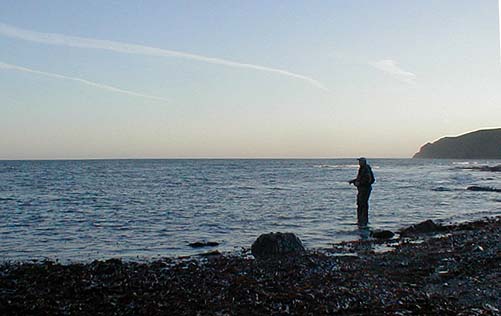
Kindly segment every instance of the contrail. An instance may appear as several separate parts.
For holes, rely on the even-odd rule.
[[[168,100],[164,98],[155,96],[148,95],[127,90],[99,83],[94,82],[80,78],[67,76],[58,74],[41,71],[36,70],[11,64],[0,62],[0,69],[11,70],[28,73],[36,74],[59,79],[75,81],[83,84],[114,92],[125,94],[133,96],[151,99],[159,101],[168,102]]]
[[[386,73],[392,76],[396,79],[403,82],[410,84],[414,84],[416,79],[416,75],[414,73],[406,71],[401,68],[396,61],[389,59],[385,60],[381,60],[376,62],[369,62],[369,65]]]
[[[23,40],[53,45],[84,48],[88,48],[108,50],[122,53],[164,57],[174,57],[187,59],[214,64],[217,64],[231,67],[244,68],[274,73],[293,78],[303,80],[316,87],[324,90],[328,89],[320,82],[310,77],[285,70],[247,63],[243,63],[225,59],[211,57],[173,50],[169,50],[146,46],[106,40],[70,36],[54,33],[44,33],[23,29],[0,23],[0,35]]]

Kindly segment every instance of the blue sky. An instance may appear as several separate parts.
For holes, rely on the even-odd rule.
[[[357,1],[134,1],[21,1],[0,3],[0,131],[0,159],[61,158],[221,157],[409,157],[424,143],[446,135],[455,135],[482,128],[499,127],[501,114],[501,73],[497,1]],[[135,44],[140,54],[122,53],[118,48]],[[99,40],[111,41],[114,49],[106,49]],[[81,43],[94,43],[94,47],[75,47]],[[167,51],[174,51],[181,56],[165,55]],[[150,54],[152,47],[163,54]],[[47,36],[63,43],[55,45]],[[19,34],[30,34],[28,40]]]

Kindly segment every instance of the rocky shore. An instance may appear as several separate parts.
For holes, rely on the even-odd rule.
[[[480,221],[440,227],[440,232],[427,231],[425,235],[415,227],[405,233],[387,240],[373,239],[335,244],[332,248],[309,250],[301,254],[256,260],[247,252],[237,255],[222,255],[216,252],[209,256],[186,258],[167,258],[151,262],[123,262],[117,259],[87,263],[62,264],[49,262],[0,263],[0,315],[500,315],[501,305],[500,293],[501,283],[501,216]]]

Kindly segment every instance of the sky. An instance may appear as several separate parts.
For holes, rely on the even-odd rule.
[[[372,158],[409,158],[426,142],[479,129],[501,127],[501,66],[499,9],[497,0],[437,0],[227,1],[59,1],[0,1],[0,159],[179,158],[343,158],[365,156]]]

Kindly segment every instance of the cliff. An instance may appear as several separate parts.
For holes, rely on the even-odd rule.
[[[501,128],[491,129],[481,130],[454,137],[444,137],[435,142],[426,144],[421,147],[419,152],[414,155],[413,158],[431,158],[454,159],[501,159]]]

